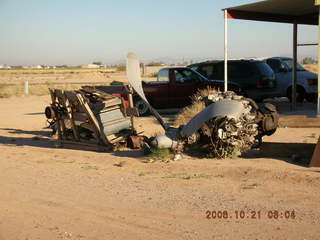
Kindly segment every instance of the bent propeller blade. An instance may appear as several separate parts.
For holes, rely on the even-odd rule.
[[[159,113],[152,107],[151,106],[146,98],[143,90],[141,77],[140,68],[140,61],[138,56],[134,53],[129,53],[127,56],[127,60],[126,71],[128,80],[131,85],[136,92],[138,94],[148,107],[153,115],[158,121],[164,129],[165,131],[168,128]]]

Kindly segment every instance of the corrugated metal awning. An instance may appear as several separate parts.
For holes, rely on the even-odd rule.
[[[319,8],[315,6],[315,0],[265,0],[265,1],[233,7],[226,9],[228,13],[228,18],[242,19],[244,20],[267,21],[271,22],[292,23],[314,25],[318,25],[318,18]]]

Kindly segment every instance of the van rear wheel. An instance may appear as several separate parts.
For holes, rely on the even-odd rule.
[[[302,86],[297,86],[296,95],[296,102],[298,103],[302,103],[306,97],[306,94],[304,88],[300,87]],[[287,92],[287,97],[291,103],[292,101],[292,87],[290,87]]]
[[[315,94],[306,94],[306,99],[308,102],[315,103],[317,102],[317,95]]]

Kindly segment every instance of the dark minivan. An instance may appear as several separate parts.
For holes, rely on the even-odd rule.
[[[266,98],[274,96],[277,90],[276,85],[275,75],[273,71],[265,62],[256,60],[228,60],[228,80],[236,83],[240,85],[246,96],[255,100],[260,101]],[[196,71],[205,76],[209,79],[218,80],[224,80],[224,60],[218,60],[216,61],[210,61],[189,65],[188,67]]]

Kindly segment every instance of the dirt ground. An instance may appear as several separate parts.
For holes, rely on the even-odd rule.
[[[42,129],[45,125],[45,118],[42,113],[44,108],[49,102],[49,96],[0,99],[0,180],[1,184],[0,197],[0,240],[67,239],[232,239],[320,239],[320,213],[319,203],[320,195],[320,169],[306,167],[305,161],[309,156],[320,133],[320,128],[280,128],[272,137],[264,137],[265,144],[261,151],[255,151],[242,158],[221,160],[211,159],[201,159],[184,156],[183,160],[167,163],[144,163],[144,158],[139,151],[127,151],[107,153],[80,150],[55,148],[48,129]],[[145,130],[148,135],[161,130],[152,118],[142,118],[137,121],[140,128]],[[207,219],[207,211],[215,212],[224,211],[229,215],[225,218]],[[298,158],[293,161],[292,154],[296,154]],[[277,220],[275,210],[280,214]]]

